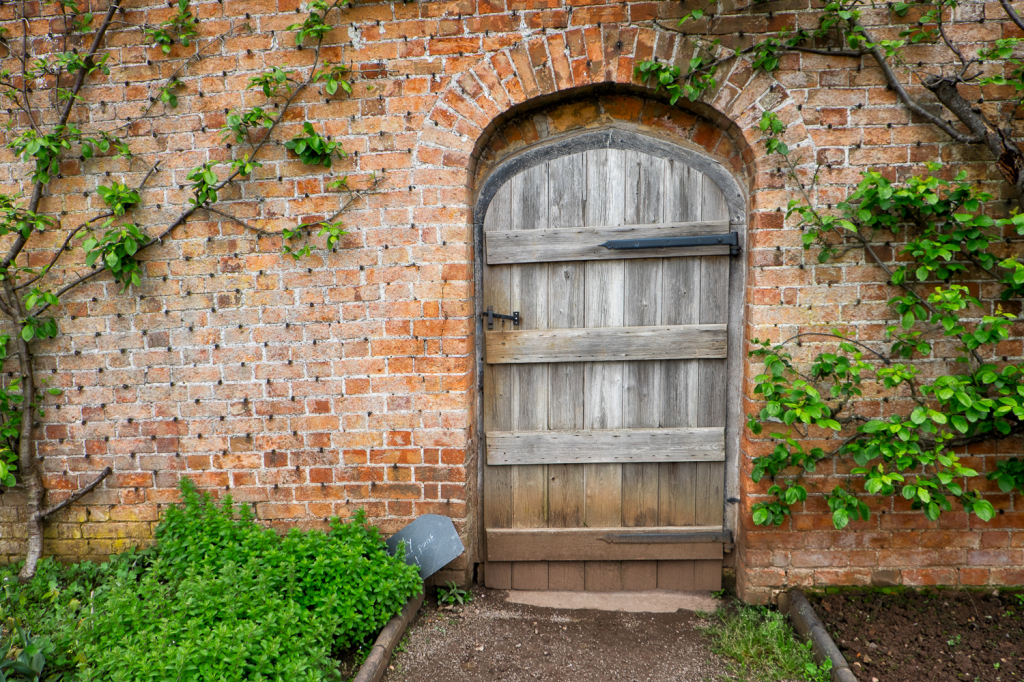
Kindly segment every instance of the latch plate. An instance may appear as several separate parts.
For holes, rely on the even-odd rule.
[[[494,330],[494,319],[506,319],[511,321],[514,327],[520,325],[520,315],[519,311],[515,311],[510,315],[495,313],[494,314],[493,307],[488,307],[486,312],[480,314],[487,319],[487,330]]]

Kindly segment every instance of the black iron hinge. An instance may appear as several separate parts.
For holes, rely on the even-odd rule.
[[[602,243],[603,247],[613,250],[624,250],[682,248],[702,246],[730,246],[730,255],[735,255],[739,253],[739,244],[737,231],[723,234],[692,236],[653,238],[612,240]]]

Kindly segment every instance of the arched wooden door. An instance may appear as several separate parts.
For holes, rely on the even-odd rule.
[[[729,209],[718,183],[686,161],[634,149],[598,148],[568,153],[530,165],[508,176],[487,205],[483,223],[482,311],[518,317],[518,322],[483,314],[483,390],[485,583],[494,588],[586,590],[720,589],[723,545],[731,540],[723,528],[729,268],[736,235],[730,232]]]

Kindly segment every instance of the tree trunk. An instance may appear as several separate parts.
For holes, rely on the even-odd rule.
[[[27,547],[25,564],[19,574],[19,581],[26,582],[34,576],[39,559],[42,554],[44,517],[42,513],[44,491],[39,463],[35,456],[32,435],[35,414],[33,405],[35,393],[31,349],[20,333],[23,322],[21,304],[14,289],[11,273],[8,269],[4,274],[4,292],[15,323],[14,339],[18,350],[22,397],[20,434],[18,440],[19,474],[27,496],[26,507]]]

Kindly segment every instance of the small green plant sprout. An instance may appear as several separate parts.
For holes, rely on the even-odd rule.
[[[349,68],[342,64],[332,64],[328,63],[312,78],[314,82],[325,81],[324,90],[329,95],[335,95],[339,88],[350,95],[352,91],[351,85],[344,77]]]
[[[262,128],[269,129],[274,126],[274,118],[261,107],[255,107],[249,110],[233,112],[226,117],[226,122],[222,129],[222,142],[233,140],[237,143],[242,143],[247,141],[252,144],[251,134],[255,130]]]
[[[187,179],[193,183],[192,187],[194,196],[190,201],[197,206],[216,202],[218,198],[217,194],[219,181],[219,177],[213,169],[214,162],[208,162],[193,169],[186,175]]]
[[[146,34],[154,44],[159,45],[163,54],[169,54],[176,35],[179,42],[187,48],[190,44],[190,39],[197,35],[197,27],[198,23],[189,10],[189,0],[178,0],[175,15],[170,19],[161,23],[158,27],[145,29]]]
[[[948,646],[953,647],[959,646],[962,638],[960,634],[957,634],[956,636],[946,641]]]
[[[305,135],[297,135],[285,143],[285,147],[294,152],[307,165],[322,165],[326,168],[330,168],[334,157],[342,158],[347,155],[342,148],[341,144],[319,135],[308,121],[302,124]]]
[[[446,587],[441,587],[437,588],[437,594],[438,602],[450,605],[463,605],[472,602],[472,594],[468,591],[461,588],[453,581],[448,581]]]
[[[71,141],[60,131],[39,136],[34,129],[28,129],[6,145],[26,162],[35,161],[35,170],[31,177],[32,182],[44,184],[59,173],[59,157],[63,150],[71,149]]]
[[[249,155],[245,154],[242,159],[237,159],[231,162],[230,166],[233,172],[244,177],[250,175],[255,169],[263,167],[261,163],[255,160],[251,160]]]
[[[987,474],[987,479],[991,481],[996,481],[1001,491],[1005,493],[1010,493],[1015,489],[1024,493],[1024,459],[1014,457],[1006,460],[997,461],[996,466],[996,470]]]
[[[139,248],[149,243],[149,237],[138,229],[136,225],[130,223],[110,228],[100,239],[90,235],[81,245],[86,253],[86,263],[91,267],[99,261],[115,280],[122,284],[122,291],[126,291],[132,284],[138,286],[141,281],[141,269],[135,256]],[[104,227],[110,227],[111,220],[104,222]]]
[[[159,100],[172,108],[176,108],[178,104],[177,96],[174,93],[174,89],[184,84],[176,78],[172,78],[160,89]]]
[[[289,25],[286,30],[297,31],[294,44],[301,46],[305,38],[309,37],[317,41],[321,41],[328,31],[333,28],[326,20],[327,15],[334,9],[348,5],[350,0],[337,0],[330,4],[321,0],[315,0],[308,5],[310,13],[304,22]]]
[[[140,202],[140,195],[134,190],[119,182],[114,182],[110,187],[101,185],[97,188],[97,192],[108,207],[110,207],[115,216],[123,216],[127,210],[132,208]]]
[[[267,98],[272,98],[280,96],[283,89],[286,94],[291,94],[291,85],[297,82],[292,78],[294,71],[285,71],[280,68],[275,66],[268,71],[258,76],[251,77],[247,87],[248,89],[259,88]]]
[[[15,638],[11,637],[4,646],[0,647],[0,681],[24,682],[38,682],[42,677],[45,661],[43,646],[48,641],[41,639],[33,638],[23,629],[19,623],[15,622],[14,626],[21,644],[20,651],[15,648]]]

